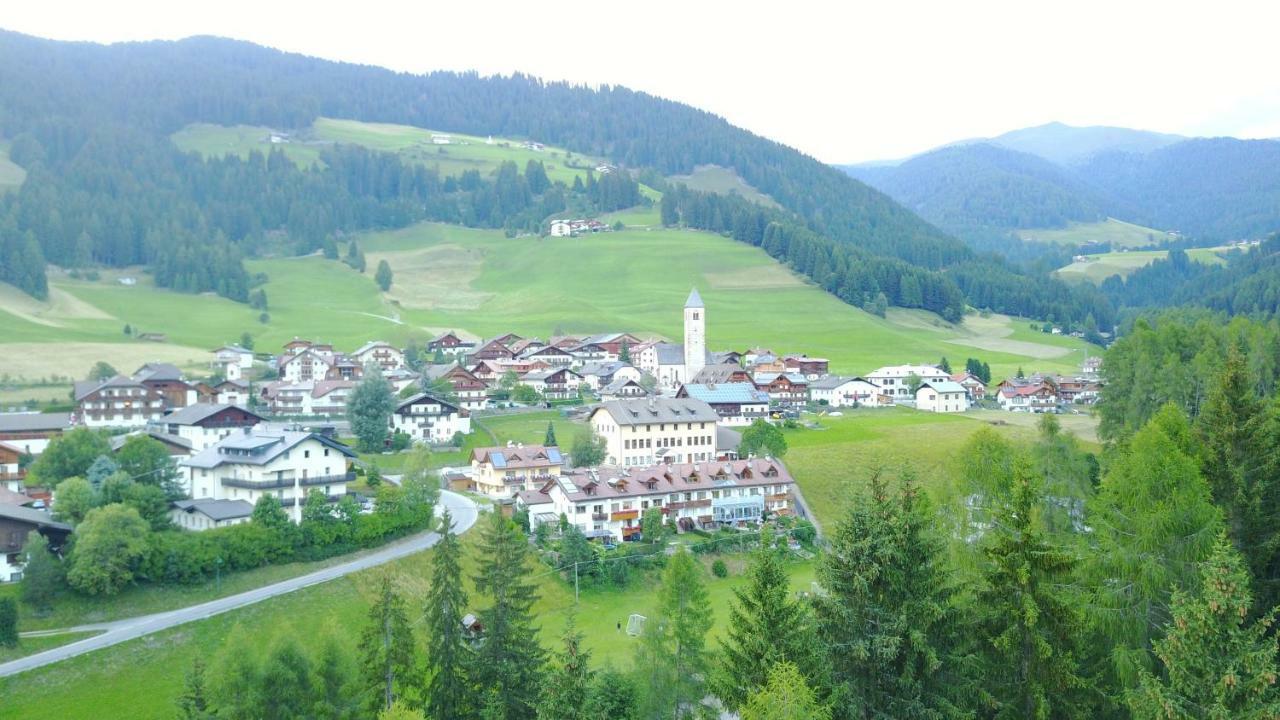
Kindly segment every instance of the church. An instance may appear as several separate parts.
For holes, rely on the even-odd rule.
[[[706,349],[706,307],[695,287],[690,293],[684,307],[684,331],[682,344],[657,342],[649,344],[637,352],[635,359],[639,369],[654,376],[660,388],[673,391],[683,384],[692,380],[708,363],[710,357]]]

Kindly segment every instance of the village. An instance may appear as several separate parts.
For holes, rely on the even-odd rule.
[[[52,489],[28,483],[27,470],[53,439],[80,426],[109,433],[116,453],[133,437],[143,436],[163,446],[175,465],[181,497],[171,500],[170,519],[178,527],[195,532],[249,521],[260,498],[273,495],[296,524],[302,522],[304,501],[316,490],[334,505],[350,494],[361,462],[355,450],[337,439],[347,432],[348,400],[365,377],[377,372],[397,396],[386,427],[387,443],[457,449],[473,431],[473,417],[554,408],[585,425],[601,447],[600,463],[580,463],[554,443],[473,447],[468,465],[440,469],[441,484],[528,516],[528,526],[573,524],[589,538],[611,544],[638,538],[645,510],[657,509],[675,531],[751,526],[770,516],[809,516],[791,473],[780,458],[740,450],[744,433],[757,424],[799,423],[805,412],[837,416],[850,409],[906,406],[919,412],[962,413],[981,406],[1019,413],[1076,412],[1098,399],[1100,358],[1088,358],[1077,376],[1034,374],[989,384],[978,361],[955,373],[945,363],[884,366],[860,376],[832,375],[826,359],[762,348],[708,350],[708,312],[696,288],[683,306],[683,343],[622,332],[537,339],[509,333],[484,340],[449,330],[418,347],[399,348],[374,340],[348,353],[308,339],[293,339],[272,356],[231,344],[211,350],[210,375],[197,380],[169,363],[148,363],[131,374],[76,382],[71,413],[0,413],[0,525],[10,531],[0,551],[0,582],[21,579],[21,548],[29,532],[41,532],[56,546],[66,540],[73,527],[58,520]],[[372,499],[357,498],[368,512]]]

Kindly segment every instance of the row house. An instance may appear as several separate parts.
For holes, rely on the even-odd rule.
[[[756,459],[669,464],[630,468],[585,469],[551,479],[538,489],[518,492],[515,505],[529,513],[531,527],[560,523],[562,517],[589,537],[618,542],[631,539],[641,532],[644,512],[659,509],[665,520],[681,531],[753,525],[772,515],[794,515],[794,479],[778,459]]]
[[[410,436],[414,442],[426,444],[439,445],[451,442],[454,436],[459,433],[465,435],[471,433],[471,418],[469,412],[455,404],[425,392],[414,395],[398,404],[391,416],[390,423],[392,432],[402,432]]]
[[[472,471],[470,480],[477,491],[493,497],[510,498],[522,491],[540,488],[561,474],[565,463],[559,448],[552,446],[511,444],[505,447],[486,447],[473,449],[470,460]]]
[[[770,397],[767,392],[757,389],[753,383],[745,383],[705,384],[693,383],[682,385],[675,396],[680,399],[691,398],[705,402],[713,408],[719,417],[719,423],[726,426],[744,426],[752,424],[757,419],[769,419]]]
[[[641,467],[663,462],[696,462],[712,460],[717,456],[716,431],[719,415],[706,402],[690,398],[680,399],[650,396],[644,398],[611,400],[596,406],[587,419],[594,433],[606,440],[606,464]]]
[[[773,406],[779,408],[794,408],[804,406],[809,400],[809,380],[802,375],[794,373],[756,373],[753,378],[754,386],[768,394]]]
[[[892,404],[892,398],[884,394],[880,388],[863,377],[850,377],[828,376],[812,381],[809,386],[811,402],[832,407],[859,407],[863,406],[878,407]]]
[[[534,389],[547,400],[566,400],[576,398],[578,394],[578,389],[583,383],[582,377],[576,372],[570,369],[563,367],[536,371],[527,373],[520,378],[520,384],[526,385]]]
[[[372,341],[366,343],[351,354],[353,360],[363,366],[371,364],[375,365],[385,372],[406,368],[406,360],[403,351],[383,341]]]
[[[887,366],[882,367],[864,376],[869,381],[881,388],[883,392],[897,400],[912,398],[911,381],[913,376],[917,378],[922,382],[944,382],[950,380],[950,375],[935,366],[927,365],[908,365]]]
[[[348,447],[323,435],[300,430],[279,429],[261,425],[252,429],[246,428],[178,463],[185,494],[192,500],[243,500],[253,506],[262,496],[273,495],[288,509],[294,522],[301,522],[301,504],[312,489],[319,490],[332,501],[346,494],[348,485],[355,477],[347,462],[357,456]]]
[[[482,410],[488,406],[488,384],[473,373],[460,365],[455,364],[444,366],[429,366],[423,370],[423,386],[432,386],[441,381],[448,382],[459,406],[468,411]]]

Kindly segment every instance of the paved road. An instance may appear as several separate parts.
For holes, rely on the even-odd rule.
[[[427,532],[401,540],[349,561],[256,589],[181,609],[105,623],[78,626],[67,631],[102,631],[99,635],[8,662],[0,665],[0,677],[9,676],[188,623],[210,617],[382,564],[430,548],[438,539],[438,533]],[[473,526],[478,519],[478,507],[471,499],[456,493],[443,490],[441,504],[451,512],[455,523],[455,531],[461,533]]]

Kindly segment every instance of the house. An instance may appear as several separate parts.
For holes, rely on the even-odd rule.
[[[186,530],[199,531],[249,522],[255,506],[246,500],[214,499],[174,500],[170,514],[170,519],[173,524]]]
[[[329,346],[306,346],[281,356],[277,361],[277,368],[280,380],[290,383],[298,383],[326,379],[334,363],[334,352],[322,349]],[[289,345],[296,345],[296,341]]]
[[[967,372],[953,374],[950,378],[950,380],[959,384],[965,388],[968,393],[971,403],[976,403],[984,399],[986,394],[986,384],[974,374]]]
[[[194,452],[202,451],[232,434],[266,421],[261,415],[235,405],[198,403],[166,415],[152,426],[158,430],[186,441]]]
[[[698,462],[714,459],[716,452],[716,426],[720,416],[705,402],[690,398],[678,399],[649,396],[645,398],[612,400],[596,406],[588,416],[588,423],[594,432],[606,441],[606,464],[641,467],[661,462]]]
[[[809,385],[810,402],[830,407],[881,406],[880,397],[884,397],[880,388],[864,378],[853,377],[829,376],[812,381]]]
[[[582,469],[549,480],[537,489],[520,491],[516,496],[516,507],[528,511],[532,528],[564,519],[582,531],[587,537],[617,542],[634,538],[641,532],[644,512],[657,508],[665,520],[683,531],[705,528],[753,525],[770,515],[794,515],[793,489],[796,484],[783,463],[775,458],[654,465],[629,468]]]
[[[301,504],[310,490],[319,490],[332,501],[346,494],[347,484],[354,480],[354,473],[348,469],[348,459],[357,456],[346,446],[319,433],[261,425],[254,428],[246,428],[178,463],[186,496],[195,500],[244,500],[253,506],[264,495],[275,495],[290,512],[293,522],[301,522]]]
[[[803,406],[808,402],[809,390],[809,380],[799,373],[756,373],[753,377],[753,381],[756,387],[768,394],[773,408],[794,408]]]
[[[579,387],[583,384],[582,377],[574,371],[564,367],[529,372],[520,377],[520,384],[526,385],[534,389],[546,400],[567,400],[577,397]]]
[[[632,380],[638,383],[642,377],[642,373],[635,367],[627,363],[619,361],[611,361],[609,362],[595,362],[586,364],[579,368],[577,372],[591,389],[598,391],[619,379]]]
[[[250,397],[250,387],[248,383],[242,380],[228,379],[212,387],[212,402],[220,404],[239,405],[247,405]]]
[[[912,398],[912,394],[910,386],[912,376],[919,378],[920,382],[944,382],[950,380],[950,375],[934,366],[926,365],[914,365],[908,364],[882,367],[864,376],[869,381],[881,388],[883,392],[896,400]]]
[[[923,382],[915,393],[916,408],[923,411],[934,412],[963,412],[969,407],[968,391],[961,385],[950,380],[941,382]]]
[[[769,415],[770,397],[768,393],[758,389],[750,381],[720,384],[705,384],[693,383],[682,385],[676,394],[676,398],[691,398],[705,402],[715,410],[719,417],[719,423],[728,426],[746,426],[758,419],[767,419]]]
[[[1091,379],[1096,379],[1100,377],[1102,365],[1102,356],[1089,356],[1083,361],[1081,369],[1084,377]]]
[[[483,360],[506,360],[513,359],[515,355],[508,345],[496,338],[486,342],[482,345],[469,356],[472,362]]]
[[[438,351],[448,355],[466,354],[476,349],[476,342],[462,339],[456,332],[448,331],[427,342],[426,347],[427,351],[434,353]]]
[[[535,362],[541,362],[553,367],[568,367],[578,362],[577,357],[568,351],[552,346],[530,346],[518,354],[519,359]]]
[[[448,145],[452,143],[452,139],[450,135],[441,133],[432,133],[430,137],[433,145]]]
[[[743,353],[732,350],[727,351],[713,351],[709,352],[708,365],[732,365],[741,367],[743,362]]]
[[[132,378],[151,391],[157,393],[163,398],[165,411],[185,407],[198,401],[198,391],[194,385],[186,381],[180,369],[170,363],[147,363],[134,372]]]
[[[1101,389],[1101,383],[1096,380],[1085,377],[1072,377],[1056,376],[1053,381],[1057,388],[1060,402],[1070,404],[1093,404],[1098,400]]]
[[[521,491],[535,489],[560,475],[564,465],[564,460],[558,447],[538,445],[509,445],[505,447],[486,447],[473,449],[470,460],[472,469],[471,478],[477,491],[494,497],[509,498]]]
[[[583,340],[582,345],[596,345],[605,352],[605,360],[619,360],[625,346],[629,354],[633,348],[643,343],[640,339],[629,333],[615,333],[596,334]]]
[[[457,433],[465,435],[471,432],[471,420],[469,412],[450,402],[424,392],[415,395],[403,401],[396,407],[391,416],[391,428],[393,432],[402,432],[407,434],[416,442],[430,444],[445,444],[450,442]]]
[[[254,361],[254,355],[252,351],[235,344],[223,346],[212,351],[215,356],[214,365],[225,367],[233,364],[240,370],[252,369]]]
[[[402,351],[383,341],[369,341],[351,354],[353,360],[363,366],[373,364],[377,366],[385,372],[400,369],[406,366],[405,355]]]
[[[0,442],[0,489],[16,492],[20,492],[23,488],[23,483],[26,473],[23,463],[24,452],[18,447],[4,442]]]
[[[76,381],[73,392],[76,405],[75,417],[77,422],[91,428],[114,427],[141,427],[161,417],[166,409],[165,397],[157,390],[150,388],[139,381],[122,374],[104,381]]]
[[[508,346],[517,357],[521,357],[530,352],[548,345],[537,338],[523,338],[513,342],[509,343]]]
[[[776,359],[776,355],[772,350],[765,348],[751,348],[741,356],[746,365],[753,366],[758,362],[762,360],[769,361]]]
[[[72,427],[75,416],[71,412],[49,413],[23,412],[25,413],[0,413],[0,441],[17,448],[23,453],[34,457],[40,455],[53,437]]]
[[[441,382],[447,382],[451,388],[459,406],[468,411],[482,410],[488,406],[488,384],[460,364],[439,366],[427,366],[423,372],[424,386],[430,388]]]
[[[609,354],[602,346],[592,343],[581,342],[568,349],[578,362],[583,364],[609,362]]]
[[[572,230],[570,221],[566,219],[556,219],[551,222],[550,227],[550,235],[553,237],[568,237],[572,235]]]
[[[398,393],[408,387],[421,381],[422,375],[405,367],[381,372],[384,378],[391,386],[394,392]]]
[[[37,532],[48,540],[50,548],[55,552],[59,552],[72,531],[72,526],[54,521],[49,513],[20,505],[0,503],[0,582],[15,582],[21,580],[25,562],[21,552],[30,533]]]
[[[260,397],[274,415],[297,416],[332,416],[345,414],[347,398],[357,385],[356,381],[344,380],[299,381],[295,382],[279,381],[263,384],[260,389]]]
[[[829,361],[824,358],[814,358],[803,355],[788,355],[782,359],[787,372],[802,375],[808,379],[813,380],[828,375]]]
[[[629,398],[646,397],[651,394],[640,382],[629,378],[619,376],[611,383],[599,389],[598,394],[601,400],[605,401]]]
[[[550,236],[555,237],[575,237],[581,235],[612,231],[612,226],[595,219],[555,219],[550,224]]]
[[[346,415],[347,410],[347,399],[354,390],[357,384],[354,380],[323,380],[312,383],[309,399],[309,406],[304,414],[329,417]]]
[[[1050,412],[1057,412],[1059,400],[1056,387],[1049,381],[1044,379],[1010,379],[1002,382],[997,388],[997,400],[1002,410],[1039,413]]]
[[[730,383],[752,383],[752,374],[736,363],[718,363],[716,364],[709,364],[702,368],[689,382],[698,384],[715,385]]]

